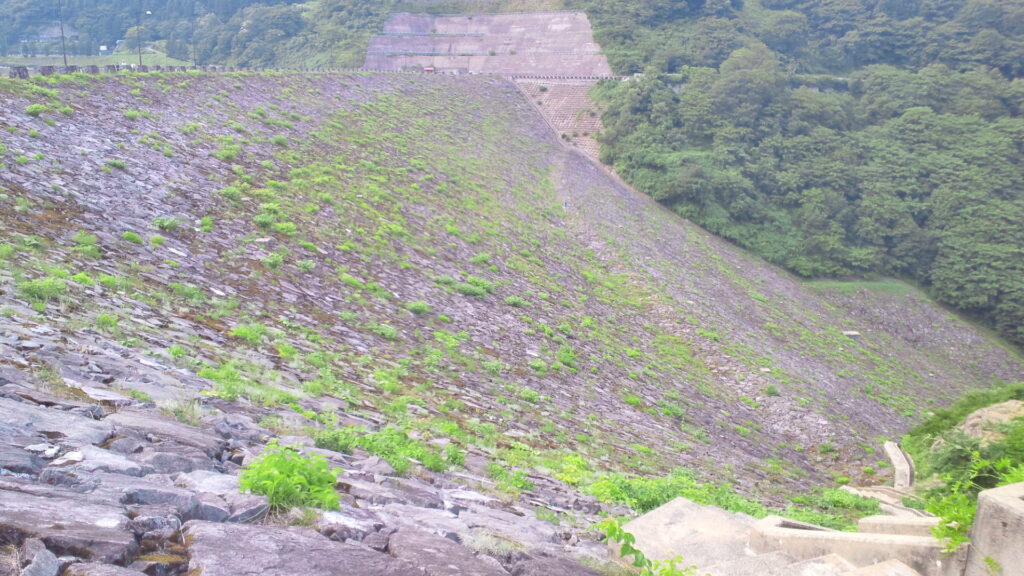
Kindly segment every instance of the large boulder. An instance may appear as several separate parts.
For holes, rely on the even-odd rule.
[[[51,440],[74,446],[79,446],[103,443],[112,433],[112,424],[54,408],[45,408],[26,402],[19,402],[6,398],[0,398],[0,436],[45,436]]]
[[[471,550],[448,539],[416,529],[403,528],[391,536],[388,550],[395,557],[409,562],[424,569],[431,576],[507,576],[507,572],[495,563],[486,561],[476,556]]]
[[[519,562],[512,569],[511,576],[548,576],[552,575],[567,576],[601,576],[601,573],[580,564],[564,558],[537,558]]]
[[[1001,440],[1005,435],[999,428],[1018,418],[1024,418],[1024,401],[1010,400],[982,408],[968,415],[963,424],[962,429],[966,435],[980,440],[983,445]]]
[[[238,476],[200,470],[178,475],[175,479],[175,484],[197,494],[201,502],[201,509],[197,519],[218,522],[248,522],[263,516],[270,509],[266,496],[240,493]]]
[[[83,563],[81,564],[74,564],[67,568],[63,576],[146,576],[145,573],[130,569],[107,564],[91,563]]]
[[[0,533],[7,542],[18,542],[35,537],[43,541],[48,549],[60,555],[68,555],[101,562],[123,562],[133,555],[137,547],[135,538],[128,528],[129,520],[121,506],[115,503],[104,504],[83,498],[82,494],[53,487],[36,485],[29,491],[14,490],[10,484],[0,487]]]
[[[103,422],[113,425],[117,433],[148,440],[153,443],[195,448],[203,452],[207,457],[217,459],[225,448],[226,442],[217,435],[194,427],[164,418],[159,413],[148,411],[123,410],[106,417]]]
[[[257,574],[263,576],[333,576],[344,574],[364,576],[427,576],[426,572],[410,564],[373,550],[355,545],[333,541],[310,529],[214,523],[199,521],[186,523],[184,530],[189,560],[189,573],[211,576],[236,576],[240,574]]]
[[[10,473],[34,476],[38,475],[42,468],[42,462],[36,455],[25,449],[26,445],[33,440],[22,440],[7,438],[0,438],[0,468]]]

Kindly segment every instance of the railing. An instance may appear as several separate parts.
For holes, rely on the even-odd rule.
[[[416,74],[447,74],[444,69],[434,71],[418,68],[397,70],[393,69],[347,68],[306,68],[290,69],[268,68],[250,68],[223,66],[205,66],[191,67],[187,66],[89,65],[64,67],[54,66],[22,66],[0,67],[0,76],[5,69],[9,78],[28,79],[35,76],[51,76],[71,74],[87,74],[94,75],[105,74],[170,72],[174,73],[197,72],[225,73],[236,72],[256,73],[265,72],[304,73],[339,73]],[[560,75],[491,73],[470,73],[466,74],[500,76],[510,80],[526,79],[547,80],[596,80],[620,78],[614,75]]]

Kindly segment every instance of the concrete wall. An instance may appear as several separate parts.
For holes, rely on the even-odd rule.
[[[751,529],[749,547],[758,554],[774,551],[782,551],[799,560],[805,560],[836,553],[859,568],[892,559],[898,560],[925,576],[959,576],[963,565],[963,551],[948,558],[942,558],[942,544],[932,536],[923,536],[838,532],[773,516],[769,516],[757,522]]]
[[[468,16],[436,16],[395,14],[387,22],[382,33],[371,40],[364,67],[368,69],[393,69],[434,67],[439,70],[464,69],[470,72],[508,75],[535,74],[583,76],[611,76],[611,69],[593,38],[592,28],[584,12],[543,12],[536,13],[492,14]]]
[[[939,518],[933,517],[907,517],[882,515],[862,518],[858,522],[858,530],[863,533],[908,535],[932,537],[931,529],[938,525]]]
[[[883,448],[893,465],[894,471],[894,487],[898,489],[913,486],[915,479],[915,473],[912,460],[902,449],[899,445],[894,442],[889,441],[884,443]]]
[[[971,536],[972,543],[968,555],[965,576],[984,576],[1024,574],[1024,482],[981,492]]]

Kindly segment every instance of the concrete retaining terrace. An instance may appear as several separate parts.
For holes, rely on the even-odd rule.
[[[979,576],[1024,574],[1024,483],[1018,483],[981,492],[971,536],[972,541],[964,576]]]
[[[915,570],[923,576],[960,576],[966,546],[951,557],[944,558],[942,554],[943,546],[935,537],[906,535],[841,532],[769,515],[751,527],[749,545],[752,550],[759,554],[781,551],[799,560],[807,560],[835,553],[858,567],[866,567],[888,560],[897,560]]]
[[[938,525],[940,519],[934,516],[924,517],[913,517],[880,515],[862,518],[858,522],[858,530],[864,533],[906,535],[923,536],[932,537],[932,528]]]
[[[381,34],[371,39],[364,67],[378,69],[432,68],[439,72],[452,71],[506,75],[537,74],[564,76],[612,76],[611,69],[599,46],[594,40],[590,22],[584,12],[553,12],[434,16],[403,13],[395,14],[387,21]]]

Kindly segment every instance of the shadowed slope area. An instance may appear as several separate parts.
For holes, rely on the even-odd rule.
[[[931,407],[945,405],[969,388],[1021,377],[1020,359],[907,288],[905,293],[819,291],[703,232],[626,187],[580,155],[564,148],[513,84],[495,78],[451,78],[410,75],[167,75],[65,79],[50,90],[4,83],[2,180],[0,268],[0,355],[4,379],[45,384],[53,375],[147,395],[161,402],[201,397],[208,408],[247,411],[272,423],[279,434],[310,433],[323,426],[397,424],[422,439],[447,439],[506,467],[558,469],[567,454],[580,454],[590,468],[658,473],[682,464],[769,497],[815,483],[831,473],[848,475],[880,459],[870,448],[879,436],[896,437]],[[43,105],[37,117],[24,112],[30,104]]]

